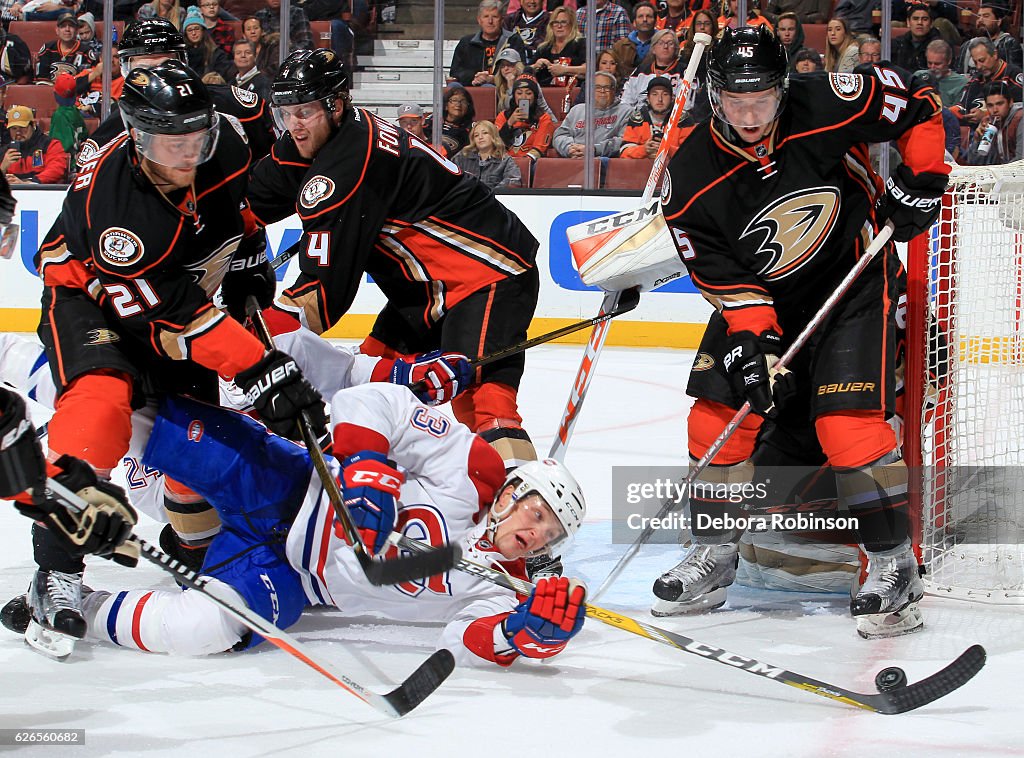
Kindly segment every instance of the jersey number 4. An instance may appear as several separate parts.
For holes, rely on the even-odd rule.
[[[329,266],[330,246],[330,231],[315,231],[309,233],[309,240],[306,252],[307,256],[316,261],[319,266],[325,267]]]

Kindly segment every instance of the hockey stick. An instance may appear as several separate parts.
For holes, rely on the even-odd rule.
[[[788,365],[796,354],[825,319],[863,271],[884,247],[893,233],[893,226],[890,221],[882,228],[857,262],[826,300],[779,360],[774,368],[782,368]],[[683,506],[681,502],[671,499],[665,501],[655,517],[647,525],[617,562],[592,597],[596,600],[609,588],[636,554],[641,546],[647,542],[656,530],[653,526],[675,509]],[[688,492],[695,481],[717,455],[752,410],[750,403],[746,401],[701,458],[691,469],[682,484],[682,491]]]
[[[919,708],[960,688],[980,671],[986,661],[986,652],[980,644],[973,645],[941,670],[913,684],[871,694],[860,693],[705,643],[679,633],[673,632],[588,603],[586,607],[586,616],[613,627],[709,660],[859,708],[887,715],[902,713]],[[529,595],[534,585],[494,569],[461,558],[454,568],[525,596]],[[399,546],[408,550],[422,550],[427,546],[402,535],[396,540]],[[885,674],[898,671],[905,682],[905,675],[900,669],[888,668],[876,675],[876,682],[882,681]]]
[[[331,681],[388,716],[399,717],[409,712],[426,699],[454,670],[454,659],[450,651],[443,649],[434,652],[398,687],[383,695],[370,690],[311,654],[296,639],[254,612],[243,604],[239,605],[231,597],[221,597],[210,584],[210,577],[201,576],[134,534],[130,539],[138,544],[141,554],[145,559],[173,576],[177,582],[203,594],[224,612],[277,647],[298,659]],[[45,484],[50,494],[72,511],[80,512],[87,505],[77,495],[50,478]]]
[[[526,340],[517,344],[488,355],[470,361],[470,365],[474,368],[484,366],[509,356],[514,355],[536,346],[575,332],[590,326],[596,326],[615,317],[635,309],[639,303],[639,288],[632,288],[616,294],[621,296],[615,308],[606,313],[602,312],[597,316],[570,324],[550,332]],[[422,392],[428,388],[425,380],[421,380],[413,384],[409,385],[413,392]]]
[[[375,560],[368,552],[361,538],[335,479],[329,468],[319,445],[307,412],[303,411],[298,422],[299,430],[305,445],[347,541],[351,545],[362,570],[368,581],[375,586],[387,585],[423,579],[449,570],[461,558],[461,551],[457,545],[449,545],[432,549],[429,553],[387,560]],[[268,348],[273,349],[273,337],[263,318],[260,308],[254,297],[250,296],[247,302],[247,311],[259,334],[260,338]]]
[[[560,461],[564,460],[572,433],[588,389],[595,372],[596,364],[608,335],[610,325],[600,317],[615,310],[622,301],[622,292],[608,291],[604,295],[597,318],[570,392],[563,414],[548,456]],[[711,36],[698,32],[694,37],[694,48],[684,74],[679,93],[669,118],[668,127],[663,136],[644,190],[642,206],[650,202],[661,179],[668,160],[668,148],[673,134],[684,111],[684,107],[705,48],[712,44]]]

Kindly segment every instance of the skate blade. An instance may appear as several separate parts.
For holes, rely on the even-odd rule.
[[[724,605],[727,599],[727,588],[717,588],[693,600],[680,602],[657,599],[651,607],[650,614],[656,617],[665,617],[697,614],[716,609]]]
[[[43,654],[59,661],[64,661],[72,654],[77,638],[45,628],[32,619],[25,632],[25,641],[30,647]]]
[[[855,617],[858,635],[865,639],[887,638],[907,635],[923,629],[923,616],[916,603],[910,603],[902,610],[886,614],[875,614]]]

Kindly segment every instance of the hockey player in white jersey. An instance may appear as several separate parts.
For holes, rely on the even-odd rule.
[[[464,573],[454,571],[417,582],[379,587],[370,585],[335,522],[333,510],[303,448],[271,434],[244,415],[172,397],[162,405],[143,461],[187,483],[216,506],[224,526],[210,547],[202,572],[219,580],[215,585],[284,629],[295,623],[307,605],[333,605],[352,615],[371,613],[398,621],[448,621],[437,645],[450,649],[460,662],[489,661],[505,667],[520,657],[545,658],[557,654],[581,628],[585,614],[583,585],[564,578],[543,579],[529,599]],[[578,483],[560,463],[552,460],[531,462],[506,475],[501,457],[481,438],[437,410],[422,404],[403,387],[376,382],[338,392],[330,404],[334,442],[332,465],[347,503],[368,547],[386,556],[396,549],[387,542],[393,529],[432,545],[458,543],[467,558],[525,579],[525,558],[566,547],[585,516],[585,504]],[[196,591],[95,591],[84,602],[91,637],[142,650],[193,655],[243,649],[260,642]]]

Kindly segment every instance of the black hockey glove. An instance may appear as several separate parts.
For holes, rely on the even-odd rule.
[[[134,567],[139,561],[139,544],[134,541],[127,541],[137,521],[137,514],[129,504],[124,490],[108,481],[99,480],[91,466],[80,459],[65,454],[54,463],[63,472],[54,477],[55,481],[76,494],[88,504],[82,511],[75,511],[60,498],[47,492],[45,497],[31,505],[16,502],[16,507],[27,516],[45,523],[51,532],[74,554],[91,553],[110,559],[122,565]]]
[[[941,209],[941,201],[948,181],[945,175],[926,172],[916,176],[905,164],[900,164],[890,176],[886,184],[885,192],[876,203],[876,214],[880,224],[892,220],[894,227],[892,239],[896,241],[905,242],[928,230],[937,217]]]
[[[41,446],[36,437],[35,430],[27,417],[25,400],[15,392],[0,388],[0,498],[10,498],[29,489],[40,488],[46,478],[46,465]]]
[[[776,417],[778,410],[784,402],[796,389],[795,376],[786,368],[774,369],[781,349],[781,336],[773,331],[767,330],[759,337],[748,331],[739,332],[731,338],[731,347],[724,360],[724,365],[732,380],[736,391],[749,401],[753,410],[761,416],[771,419]]]
[[[307,411],[317,439],[326,435],[326,421],[323,398],[303,375],[293,359],[282,351],[272,350],[253,366],[238,373],[234,381],[244,392],[266,425],[276,434],[293,439],[302,439],[296,424],[302,411]]]
[[[266,255],[266,235],[262,230],[257,234],[243,239],[233,257],[221,286],[221,299],[223,306],[233,318],[241,323],[246,319],[246,301],[249,295],[254,295],[261,309],[269,307],[272,303],[276,292],[276,275]]]

